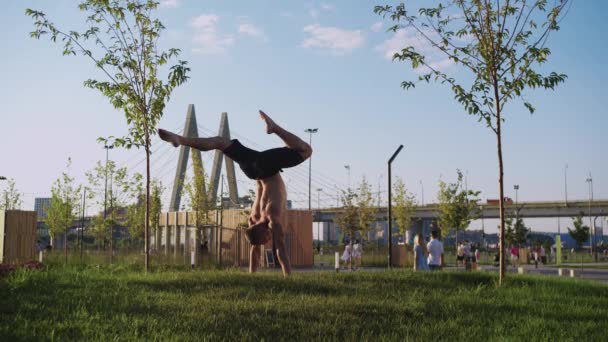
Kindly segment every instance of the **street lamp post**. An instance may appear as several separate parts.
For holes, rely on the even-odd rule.
[[[392,155],[388,162],[388,221],[388,248],[389,246],[388,264],[389,270],[392,266],[392,199],[391,168],[391,164],[402,149],[404,145],[399,145],[398,149]]]
[[[516,193],[515,207],[516,219],[516,224],[518,224],[518,215],[519,211],[518,206],[518,194],[519,186],[520,185],[516,184],[514,185],[514,189]]]
[[[481,217],[482,229],[482,247],[486,246],[485,245],[485,234],[484,217],[484,211],[483,213],[484,207],[482,206],[480,206]]]
[[[8,179],[4,176],[0,176],[0,180],[5,180]],[[5,202],[8,203],[8,199],[7,198]],[[7,209],[9,208],[4,208]]]
[[[564,169],[564,177],[565,197],[565,203],[567,206],[568,201],[567,196],[567,173],[568,165],[566,162]]]
[[[424,205],[424,189],[422,180],[419,181],[421,188],[421,203],[423,207]]]
[[[348,175],[348,189],[350,190],[351,183],[350,174],[351,169],[350,165],[344,165],[344,167],[347,171]]]
[[[309,212],[311,209],[311,170],[312,156],[310,156],[309,159],[309,190],[308,188],[309,196]],[[310,128],[305,130],[306,133],[309,133],[309,144],[312,148],[312,134],[318,132],[318,128]]]
[[[113,237],[114,229],[113,231],[114,219],[114,205],[113,198],[114,200],[113,181],[113,174],[111,174],[110,177],[110,202],[111,220],[109,230],[110,228],[109,244],[110,264],[114,263],[113,262],[113,243],[114,245]]]
[[[594,243],[595,227],[593,226],[591,208],[591,203],[593,199],[593,180],[591,174],[592,173],[589,173],[589,177],[585,180],[589,185],[589,200],[588,204],[589,208],[588,207],[589,212],[590,232],[591,232],[590,237],[590,252],[592,256],[593,254],[594,247],[593,245]]]
[[[321,238],[320,233],[319,222],[317,222],[317,250],[320,251]],[[317,188],[318,197],[317,210],[320,211],[320,195],[323,190],[322,188]]]
[[[108,165],[109,149],[113,149],[114,145],[104,145],[104,149],[106,150],[105,173],[104,198],[104,226],[106,222],[107,212],[107,188],[108,184],[107,179],[108,169]],[[104,240],[104,251],[105,249],[105,238]]]

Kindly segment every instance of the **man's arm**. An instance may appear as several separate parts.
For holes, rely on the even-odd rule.
[[[249,224],[250,226],[260,222],[261,214],[261,199],[263,188],[262,184],[260,180],[257,180],[257,182],[256,197],[252,206],[251,214],[250,215],[248,219]]]

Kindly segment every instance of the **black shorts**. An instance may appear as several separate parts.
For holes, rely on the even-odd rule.
[[[231,144],[222,152],[228,157],[239,164],[240,168],[248,178],[256,180],[270,177],[280,172],[284,168],[295,167],[305,160],[298,151],[288,147],[276,148],[263,151],[259,151],[253,150],[242,145],[237,139],[233,139]]]

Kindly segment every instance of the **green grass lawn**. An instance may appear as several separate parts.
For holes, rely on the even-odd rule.
[[[512,275],[504,288],[496,288],[497,278],[492,274],[456,272],[418,273],[403,270],[387,272],[301,272],[286,280],[275,272],[263,272],[252,276],[240,271],[188,271],[156,270],[146,276],[134,265],[64,267],[57,265],[45,271],[20,271],[0,280],[0,341],[27,340],[297,340],[451,340],[475,341],[496,340],[574,340],[597,341],[605,339],[608,313],[608,286],[579,280]]]

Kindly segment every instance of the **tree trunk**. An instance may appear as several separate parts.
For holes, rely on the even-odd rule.
[[[500,209],[499,207],[500,227],[499,246],[500,250],[499,255],[499,259],[500,263],[499,268],[499,285],[503,284],[505,276],[506,261],[504,240],[505,228],[504,201],[504,182],[503,159],[502,152],[501,129],[501,119],[500,110],[497,105],[496,135],[497,139],[497,148],[499,167],[499,201]]]
[[[147,127],[145,127],[145,138],[146,166],[146,204],[145,211],[144,234],[144,270],[146,274],[149,270],[149,226],[150,204],[150,146],[149,135]]]
[[[68,233],[68,229],[67,227],[64,233],[64,247],[65,261],[66,265],[68,261],[68,250],[67,246],[68,240],[67,241]]]
[[[456,228],[455,233],[455,251],[456,257],[458,258],[458,230]],[[457,268],[458,266],[458,260],[459,259],[457,259],[456,266]]]
[[[349,242],[350,248],[349,263],[349,267],[352,272],[353,269],[352,265],[353,253],[353,248],[352,237],[351,238]],[[354,236],[354,232],[353,234],[352,236]]]
[[[113,241],[113,232],[114,216],[113,207],[111,203],[111,212],[112,210],[111,217],[111,223],[109,229],[110,234],[109,239],[109,248],[110,264],[113,264],[113,254],[114,250]],[[111,192],[111,193],[113,197],[113,192]],[[112,204],[112,200],[111,198],[111,202]]]

